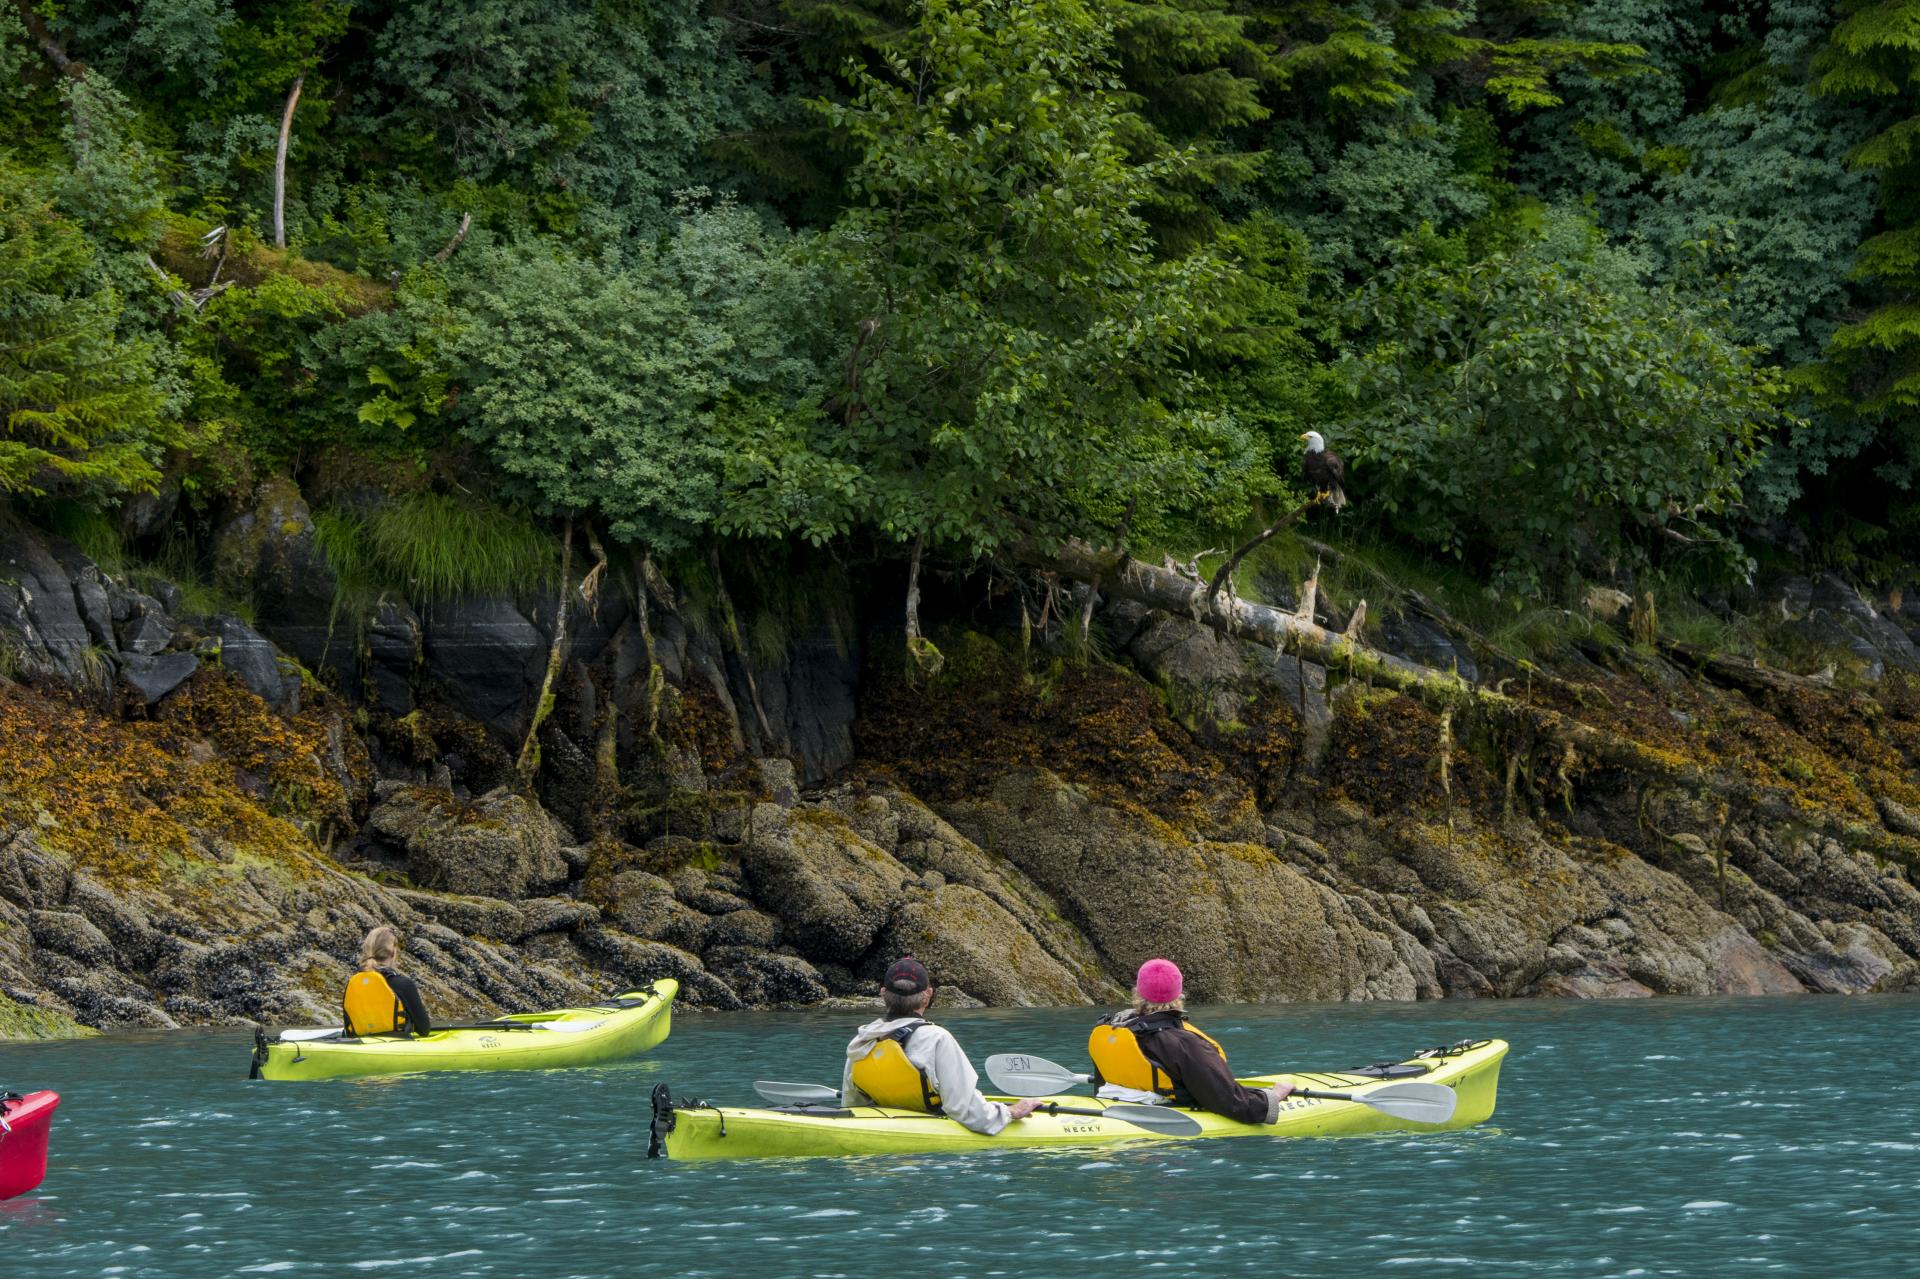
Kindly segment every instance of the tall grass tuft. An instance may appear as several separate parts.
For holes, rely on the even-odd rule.
[[[343,614],[354,622],[356,629],[365,622],[379,594],[379,585],[366,534],[364,520],[350,512],[334,509],[320,509],[312,513],[315,543],[334,574],[336,585],[329,618],[329,634],[336,629]]]
[[[181,611],[189,616],[233,615],[250,624],[256,620],[255,602],[250,596],[232,596],[210,583],[199,552],[191,537],[177,528],[170,528],[163,536],[157,550],[135,567],[171,582],[181,591]]]
[[[70,542],[84,555],[110,575],[124,571],[127,557],[121,533],[115,521],[105,513],[72,500],[61,500],[50,504],[43,521],[52,532]]]
[[[462,501],[447,495],[421,493],[410,496],[368,518],[361,529],[341,541],[357,558],[353,572],[363,563],[370,569],[366,581],[385,580],[416,601],[493,594],[512,594],[552,587],[558,571],[558,540],[520,514],[477,501]]]

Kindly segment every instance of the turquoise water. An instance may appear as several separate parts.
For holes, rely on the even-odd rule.
[[[74,1043],[0,1045],[0,1085],[63,1091],[49,1179],[39,1192],[0,1206],[0,1273],[12,1277],[330,1275],[400,1271],[443,1277],[759,1276],[1356,1275],[1484,1270],[1533,1276],[1732,1275],[1912,1276],[1920,1273],[1920,1092],[1909,1064],[1920,1026],[1920,999],[1894,998],[1230,1007],[1199,1016],[1243,1069],[1352,1066],[1467,1036],[1512,1040],[1495,1120],[1463,1133],[1322,1140],[1167,1143],[1087,1153],[1005,1151],[972,1156],[676,1164],[645,1159],[647,1092],[663,1079],[681,1093],[745,1103],[753,1078],[835,1080],[848,1013],[685,1015],[656,1054],[617,1068],[521,1075],[446,1075],[318,1084],[246,1083],[247,1037],[227,1031],[124,1036]],[[987,1011],[945,1016],[978,1062],[992,1051],[1027,1051],[1077,1063],[1085,1012]]]

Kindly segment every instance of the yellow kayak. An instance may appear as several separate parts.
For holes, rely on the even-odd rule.
[[[602,1004],[509,1016],[483,1025],[442,1029],[420,1037],[380,1036],[350,1039],[334,1031],[288,1031],[273,1039],[257,1031],[252,1077],[273,1080],[307,1080],[423,1071],[541,1069],[594,1065],[623,1059],[654,1048],[668,1036],[678,982],[665,978],[640,991],[629,992]]]
[[[680,1160],[969,1152],[1005,1148],[1072,1148],[1128,1142],[1190,1139],[1153,1132],[1131,1123],[1098,1115],[1036,1113],[988,1137],[940,1115],[878,1107],[797,1106],[761,1109],[672,1102],[664,1084],[656,1088],[653,1153]],[[1281,1104],[1276,1125],[1248,1124],[1199,1110],[1181,1110],[1198,1124],[1192,1138],[1257,1136],[1322,1137],[1391,1131],[1443,1131],[1481,1124],[1494,1112],[1500,1066],[1509,1046],[1501,1040],[1479,1040],[1427,1051],[1405,1062],[1346,1071],[1292,1073],[1245,1078],[1253,1087],[1285,1082],[1304,1089],[1364,1094],[1411,1079],[1452,1089],[1457,1101],[1451,1118],[1440,1124],[1409,1122],[1357,1101],[1290,1098]],[[1120,1104],[1077,1094],[1062,1094],[1047,1100],[1067,1110],[1101,1111]]]

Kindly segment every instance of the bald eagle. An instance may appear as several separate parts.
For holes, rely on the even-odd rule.
[[[1327,449],[1323,438],[1318,432],[1310,431],[1299,437],[1307,443],[1303,459],[1303,474],[1314,490],[1316,501],[1324,500],[1337,512],[1347,504],[1344,488],[1344,461],[1340,456]]]

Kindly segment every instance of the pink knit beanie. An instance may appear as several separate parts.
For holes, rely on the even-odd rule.
[[[1162,958],[1153,958],[1143,964],[1137,974],[1135,990],[1139,998],[1148,1003],[1172,1003],[1182,998],[1183,984],[1182,975],[1178,967],[1170,961]]]

